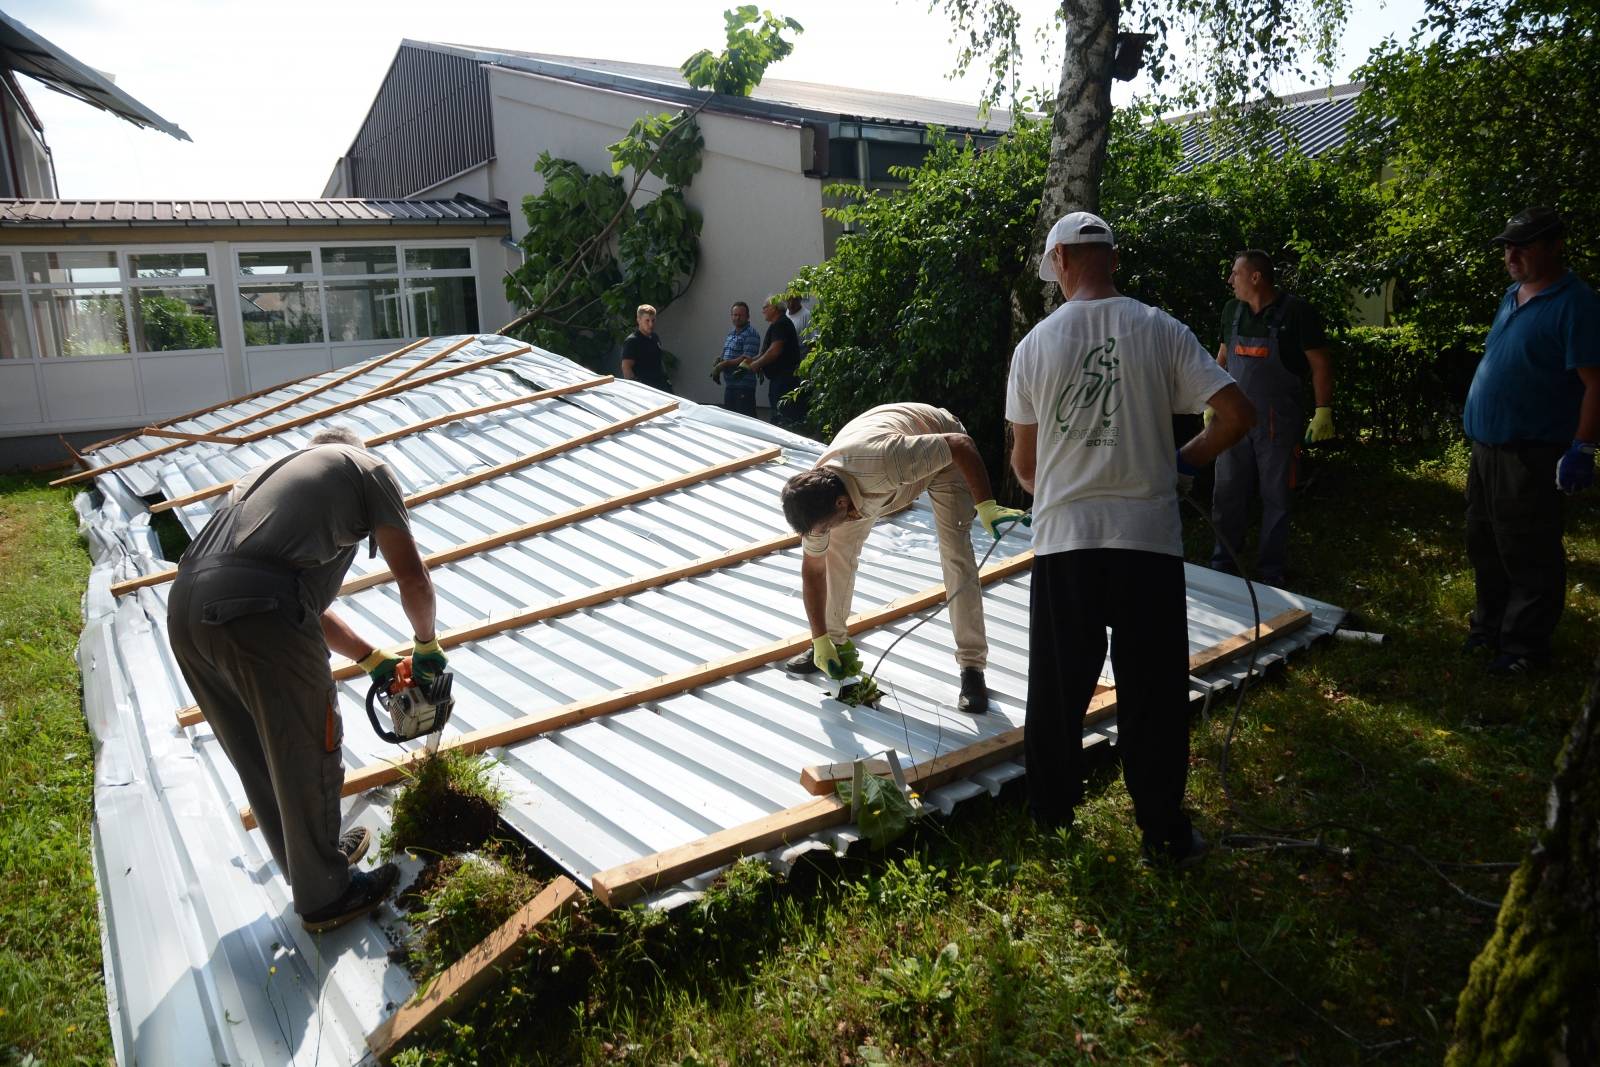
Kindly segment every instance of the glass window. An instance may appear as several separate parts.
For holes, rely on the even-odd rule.
[[[25,274],[29,283],[38,284],[54,283],[93,284],[118,283],[121,277],[114,251],[70,251],[66,252],[24,252],[23,257]]]
[[[364,281],[326,282],[324,288],[330,341],[344,341],[398,338],[404,336],[401,318],[398,281],[368,280]]]
[[[122,289],[85,289],[38,291],[32,294],[31,303],[43,355],[47,357],[114,354],[129,352]]]
[[[0,254],[0,283],[16,283],[16,275],[14,261],[10,255]]]
[[[152,352],[219,348],[214,287],[205,286],[166,287],[146,286],[133,289],[134,334],[139,351]]]
[[[455,248],[426,248],[405,250],[406,271],[417,271],[470,269],[471,265],[470,249],[463,247]]]
[[[326,247],[321,250],[323,270],[324,275],[352,275],[397,274],[397,254],[395,246],[366,246],[362,247]]]
[[[187,252],[183,253],[147,253],[129,254],[130,272],[136,278],[204,277],[209,274],[208,259],[205,252]]]
[[[0,293],[0,359],[28,359],[32,357],[22,296],[17,293]]]
[[[251,346],[315,343],[323,341],[320,304],[316,283],[279,283],[264,285],[243,285],[239,287],[245,344]]]
[[[406,293],[412,316],[412,327],[416,335],[439,336],[477,332],[479,328],[475,283],[469,276],[456,278],[412,279],[406,282]]]
[[[238,253],[241,274],[251,276],[297,274],[313,273],[313,258],[310,249],[291,249],[287,250],[271,249],[273,250],[243,251]]]

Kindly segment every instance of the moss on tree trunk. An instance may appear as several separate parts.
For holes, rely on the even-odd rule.
[[[1599,660],[1586,699],[1562,753],[1551,786],[1547,826],[1539,842],[1514,875],[1500,911],[1494,933],[1474,963],[1458,1005],[1455,1040],[1446,1060],[1451,1067],[1600,1062],[1600,664]]]

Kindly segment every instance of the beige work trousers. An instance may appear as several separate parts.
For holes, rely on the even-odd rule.
[[[937,475],[927,488],[933,505],[950,620],[956,643],[956,661],[960,667],[984,669],[987,659],[987,644],[977,566],[970,534],[975,515],[975,501],[960,474],[953,467]],[[860,555],[875,520],[867,516],[835,526],[830,532],[826,560],[827,595],[825,620],[829,637],[837,644],[847,639],[846,622],[849,616]]]

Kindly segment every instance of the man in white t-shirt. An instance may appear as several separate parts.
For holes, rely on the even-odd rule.
[[[1017,345],[1009,375],[1006,412],[1014,437],[1012,465],[1023,487],[1033,493],[1035,559],[1031,582],[1030,665],[1025,741],[1030,813],[1045,828],[1069,826],[1083,794],[1082,720],[1105,663],[1108,627],[1117,698],[1118,747],[1148,861],[1189,865],[1209,847],[1182,809],[1188,758],[1188,641],[1178,482],[1240,439],[1254,422],[1254,407],[1184,325],[1163,312],[1117,293],[1113,280],[1116,258],[1112,230],[1101,218],[1083,211],[1060,218],[1048,235],[1040,268],[1041,280],[1057,282],[1066,300]],[[1209,404],[1216,415],[1199,436],[1176,449],[1170,416],[1198,412]]]

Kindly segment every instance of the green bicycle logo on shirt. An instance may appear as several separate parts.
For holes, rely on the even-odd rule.
[[[1055,406],[1054,417],[1060,432],[1073,436],[1085,436],[1070,433],[1069,428],[1075,415],[1098,406],[1102,427],[1110,425],[1111,417],[1121,406],[1119,366],[1120,358],[1115,356],[1116,338],[1108,337],[1103,344],[1095,346],[1086,353],[1080,365],[1080,374],[1064,387]]]

